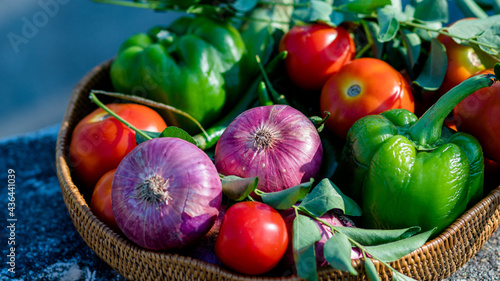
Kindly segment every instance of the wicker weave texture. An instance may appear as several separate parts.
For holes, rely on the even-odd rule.
[[[124,277],[131,280],[300,280],[297,276],[286,277],[244,276],[231,272],[226,269],[188,257],[168,253],[151,251],[140,248],[109,228],[94,216],[87,203],[88,195],[81,193],[71,176],[71,168],[78,163],[72,163],[68,156],[68,149],[72,131],[78,121],[96,107],[90,103],[88,96],[92,89],[112,90],[109,80],[109,68],[112,61],[107,61],[91,70],[76,86],[64,117],[58,137],[56,149],[57,172],[64,201],[75,227],[83,239],[96,254]],[[500,187],[498,187],[475,206],[468,210],[440,235],[412,253],[392,263],[393,267],[399,271],[418,280],[440,280],[449,276],[466,263],[484,244],[493,234],[499,225],[500,211]],[[319,268],[319,280],[368,280],[364,274],[363,264],[359,261],[354,261],[354,266],[360,274],[356,276],[327,267]],[[382,280],[392,280],[391,272],[379,262],[374,261],[376,267]]]

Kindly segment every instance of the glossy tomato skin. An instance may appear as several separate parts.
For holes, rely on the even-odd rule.
[[[500,162],[500,149],[498,148],[500,143],[500,83],[495,83],[490,87],[483,88],[470,95],[458,104],[454,109],[453,116],[457,130],[463,132],[469,133],[478,139],[483,149],[484,156],[496,162]],[[479,74],[493,74],[493,70],[489,69],[478,73]]]
[[[256,275],[268,272],[276,266],[284,255],[288,245],[288,235],[286,225],[283,219],[279,213],[271,207],[259,202],[251,202],[249,201],[236,203],[229,208],[224,216],[220,231],[215,244],[215,252],[217,256],[223,264],[232,269],[241,273],[252,275]]]
[[[132,149],[136,147],[135,132],[116,119],[112,117],[99,107],[81,120],[76,126],[73,131],[69,151],[70,158],[69,160],[76,176],[82,183],[85,189],[91,191],[104,173],[116,168],[125,155],[129,153]],[[161,116],[155,111],[145,106],[136,104],[108,104],[107,106],[114,112],[129,122],[137,128],[141,130],[160,132],[167,126]]]
[[[340,71],[333,75],[325,84],[322,90],[320,100],[320,106],[321,112],[328,111],[331,115],[326,122],[326,127],[333,132],[340,138],[345,139],[348,131],[355,121],[367,115],[379,114],[387,110],[397,108],[403,108],[413,112],[415,107],[412,93],[409,85],[405,78],[389,64],[381,60],[373,58],[360,58],[352,61],[344,66]]]
[[[448,60],[447,68],[443,82],[438,91],[438,96],[441,96],[460,83],[474,74],[485,69],[479,58],[472,47],[456,43],[451,37],[441,34],[436,38],[445,46]],[[459,21],[474,19],[472,18],[466,18]]]
[[[114,170],[109,171],[102,176],[96,185],[92,194],[90,205],[92,212],[103,222],[111,228],[115,230],[120,230],[117,224],[111,208],[111,189],[113,177],[116,169],[112,169]]]
[[[328,78],[334,73],[340,70],[340,68],[353,59],[355,54],[355,44],[348,31],[342,27],[333,27],[320,23],[309,25],[297,25],[291,28],[282,38],[279,46],[279,50],[288,52],[285,62],[285,67],[288,75],[292,82],[298,86],[306,90],[320,90]]]

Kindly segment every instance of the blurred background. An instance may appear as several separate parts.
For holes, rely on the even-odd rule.
[[[133,34],[144,31],[153,26],[167,24],[179,15],[172,13],[160,13],[149,10],[100,4],[87,0],[10,0],[0,2],[0,86],[0,138],[24,133],[60,123],[66,109],[73,88],[84,75],[96,65],[115,56],[121,42]]]
[[[0,70],[0,138],[24,133],[59,124],[63,116],[73,88],[84,75],[97,64],[114,57],[121,43],[132,34],[144,31],[155,25],[168,23],[180,15],[173,13],[160,13],[145,9],[130,8],[96,3],[89,0],[5,0],[0,2]],[[463,17],[453,4],[450,0],[450,20]]]

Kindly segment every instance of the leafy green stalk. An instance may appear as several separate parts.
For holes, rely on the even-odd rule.
[[[466,44],[471,44],[484,47],[486,48],[495,49],[500,51],[500,46],[493,45],[478,41],[476,37],[466,37],[455,34],[453,34],[447,31],[447,28],[438,28],[440,29],[430,27],[425,25],[413,22],[405,21],[399,22],[399,25],[411,27],[431,32],[433,32],[437,33],[457,39],[461,41]]]
[[[402,274],[397,271],[388,263],[396,260],[414,251],[423,245],[433,233],[434,229],[414,236],[407,237],[403,234],[409,235],[413,235],[414,230],[419,229],[419,227],[393,231],[391,232],[397,234],[401,233],[401,235],[395,235],[386,241],[388,243],[371,246],[365,246],[349,235],[349,231],[344,231],[349,227],[343,227],[335,226],[314,215],[309,212],[305,212],[300,206],[293,206],[297,215],[302,213],[319,222],[331,228],[334,235],[330,239],[334,238],[334,242],[328,242],[324,245],[329,249],[331,243],[337,245],[337,249],[342,246],[340,240],[344,245],[346,240],[353,246],[361,250],[365,261],[365,266],[369,280],[378,280],[378,275],[368,255],[373,259],[378,261],[392,271],[393,275]],[[354,275],[353,268],[348,266],[347,260],[334,264],[330,264],[335,268],[341,270],[348,271]],[[384,232],[379,230],[373,230],[374,234]],[[413,280],[412,278],[405,276],[409,280]],[[332,258],[327,258],[328,262]]]
[[[203,135],[208,136],[207,132],[199,122],[193,117],[187,113],[174,107],[158,102],[147,99],[137,96],[131,95],[127,95],[120,93],[110,92],[99,90],[92,90],[91,95],[93,100],[97,100],[95,94],[100,94],[104,95],[134,102],[159,109],[171,111],[183,116],[187,118],[192,121],[195,125],[199,127]]]
[[[141,135],[144,139],[149,140],[153,138],[147,134],[143,131],[138,129],[130,123],[118,115],[102,103],[96,96],[93,90],[88,97],[97,105],[109,114],[137,133],[137,134]]]

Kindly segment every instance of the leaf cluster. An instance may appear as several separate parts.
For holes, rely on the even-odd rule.
[[[500,62],[500,14],[500,1],[472,0],[455,2],[466,17],[474,17],[478,19],[459,22],[450,27],[443,26],[449,22],[448,0],[411,0],[404,8],[401,0],[229,0],[92,0],[98,2],[153,9],[157,11],[179,11],[211,17],[220,20],[229,20],[239,25],[242,20],[263,20],[252,17],[251,12],[258,7],[281,8],[287,16],[270,21],[281,24],[283,29],[294,25],[315,22],[323,22],[333,25],[352,23],[361,31],[357,33],[359,46],[357,56],[369,56],[383,59],[399,70],[405,69],[418,90],[437,90],[442,83],[447,66],[446,49],[436,38],[440,34],[450,36],[458,43],[471,46],[475,51],[483,64],[488,68],[492,68],[495,63]]]
[[[391,269],[393,273],[394,280],[413,280],[392,268],[388,263],[396,260],[410,253],[423,245],[429,238],[433,230],[421,233],[418,226],[403,229],[389,230],[365,229],[352,227],[334,226],[320,218],[326,213],[334,209],[342,211],[346,216],[361,216],[361,210],[355,201],[343,194],[337,186],[330,180],[326,178],[314,186],[314,180],[277,192],[268,193],[256,189],[259,178],[241,178],[234,176],[221,176],[224,194],[233,200],[238,201],[247,199],[254,200],[248,195],[253,192],[260,197],[263,202],[278,210],[286,210],[292,208],[295,212],[295,217],[293,223],[293,245],[294,257],[297,274],[301,277],[308,280],[318,280],[317,272],[315,247],[321,236],[317,223],[322,223],[331,228],[333,234],[323,246],[324,257],[331,267],[355,275],[359,275],[351,260],[351,250],[356,247],[363,255],[364,269],[369,280],[379,280],[378,274],[372,260],[376,260]]]

